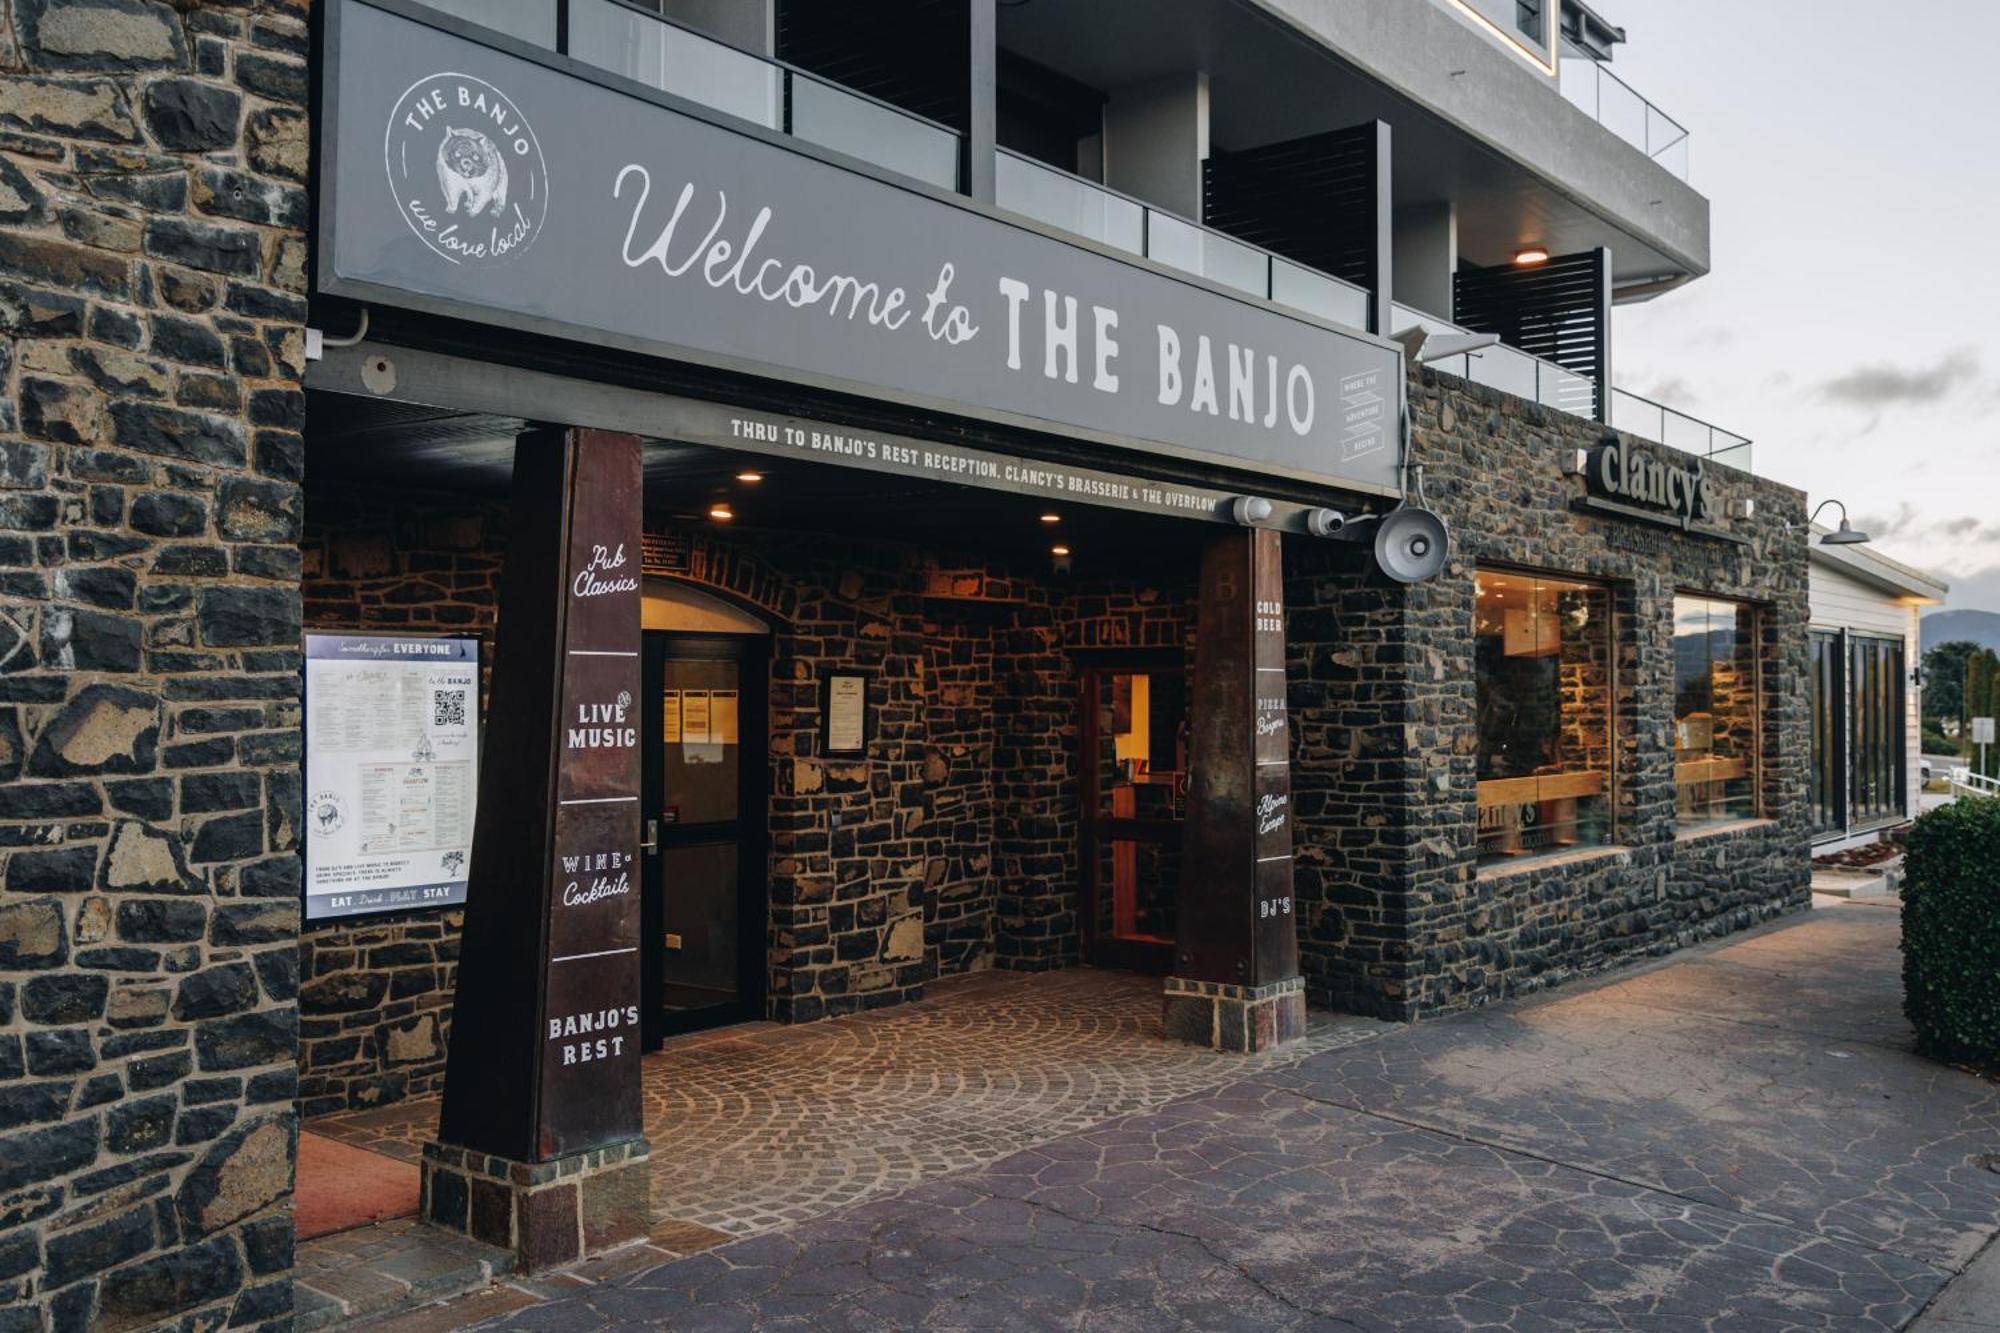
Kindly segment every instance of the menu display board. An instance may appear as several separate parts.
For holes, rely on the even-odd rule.
[[[307,634],[305,677],[305,919],[309,921],[464,903],[471,847],[478,777],[480,640],[473,638],[428,638],[349,634]]]

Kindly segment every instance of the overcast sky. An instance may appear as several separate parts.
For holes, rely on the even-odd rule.
[[[1886,555],[1944,574],[1953,584],[1948,606],[2000,611],[2000,325],[2000,285],[1992,255],[2000,245],[2000,81],[2000,2],[1982,0],[1595,0],[1594,8],[1628,32],[1612,68],[1691,132],[1691,183],[1712,201],[1712,273],[1649,304],[1619,308],[1614,326],[1614,378],[1623,386],[1755,439],[1755,470],[1809,491],[1812,501],[1839,498]]]

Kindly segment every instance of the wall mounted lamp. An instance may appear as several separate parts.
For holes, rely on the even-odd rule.
[[[1871,538],[1866,532],[1856,529],[1851,525],[1844,503],[1837,499],[1828,499],[1820,503],[1814,510],[1808,521],[1808,527],[1817,520],[1818,515],[1829,505],[1837,506],[1840,511],[1839,525],[1836,531],[1827,534],[1820,539],[1821,546],[1861,544],[1869,542]]]

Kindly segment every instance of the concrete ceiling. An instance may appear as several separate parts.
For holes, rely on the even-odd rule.
[[[1526,243],[1542,244],[1559,254],[1608,245],[1619,282],[1684,273],[1674,259],[1568,197],[1522,165],[1505,158],[1257,9],[1209,0],[1025,0],[999,9],[1002,47],[1097,88],[1108,89],[1196,66],[1210,75],[1210,141],[1222,150],[1254,147],[1381,118],[1394,132],[1394,201],[1400,207],[1449,199],[1457,203],[1461,257],[1480,265],[1504,264]]]

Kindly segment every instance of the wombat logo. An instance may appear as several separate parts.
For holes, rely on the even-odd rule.
[[[340,793],[324,792],[314,796],[309,804],[309,818],[312,831],[321,836],[329,836],[337,832],[345,825],[347,816],[346,803]]]
[[[438,181],[446,201],[446,213],[456,213],[463,202],[469,216],[490,212],[496,217],[505,215],[509,171],[499,149],[488,136],[478,130],[463,130],[447,126],[437,156]]]
[[[534,132],[515,104],[494,86],[469,75],[442,72],[414,83],[396,102],[385,134],[385,164],[391,189],[409,228],[430,250],[456,265],[500,262],[525,249],[539,233],[547,216],[549,189],[546,166]]]

